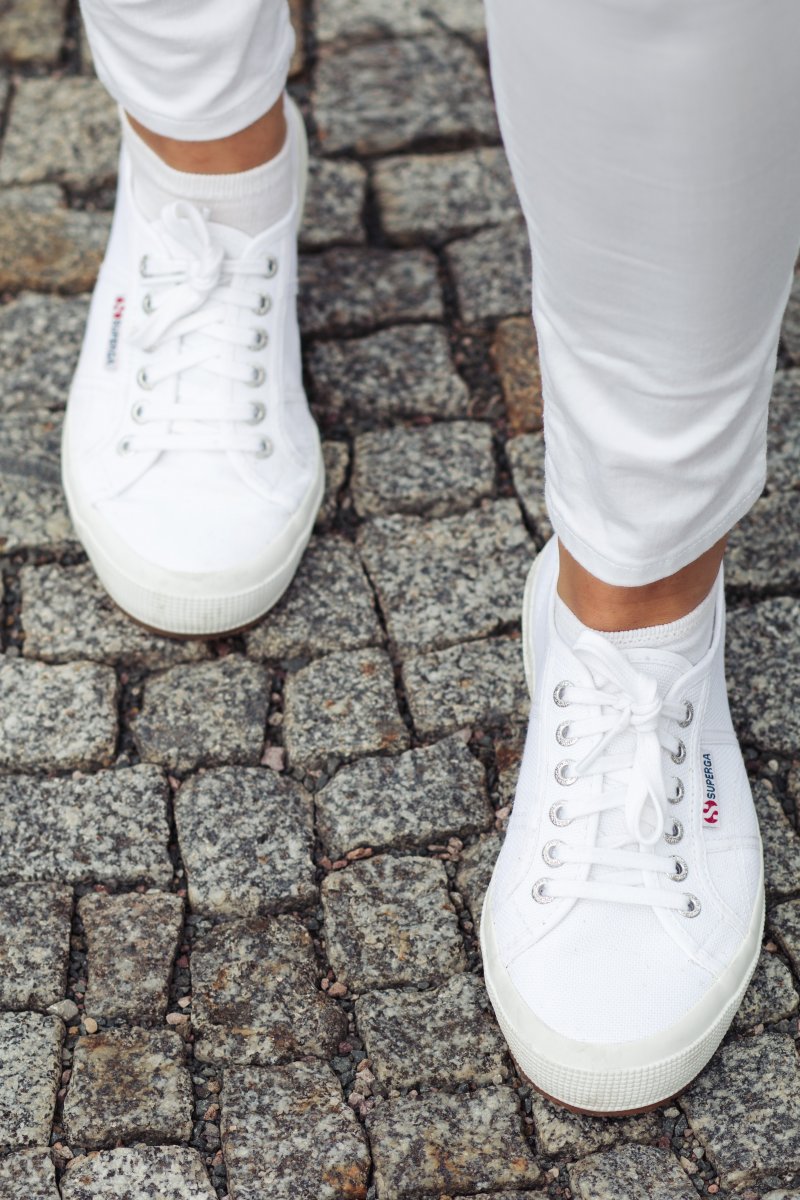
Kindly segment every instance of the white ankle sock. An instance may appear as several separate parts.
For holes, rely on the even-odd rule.
[[[169,166],[138,135],[123,112],[121,118],[123,139],[131,159],[134,195],[138,206],[147,220],[155,220],[164,206],[178,200],[185,200],[209,209],[212,221],[238,229],[252,237],[280,220],[291,207],[296,172],[294,146],[296,138],[290,106],[286,103],[287,137],[279,154],[267,163],[240,173],[206,175],[179,171]]]
[[[699,661],[708,649],[713,636],[716,586],[692,612],[672,622],[639,629],[609,632],[596,631],[622,650],[636,647],[659,648],[681,655],[693,664]],[[556,593],[555,622],[559,634],[569,645],[573,645],[582,632],[588,628]]]

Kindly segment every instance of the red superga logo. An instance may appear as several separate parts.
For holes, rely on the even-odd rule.
[[[713,766],[710,753],[703,753],[703,770],[705,785],[705,797],[703,807],[703,823],[709,825],[714,825],[718,823],[719,815]]]
[[[108,369],[115,369],[117,364],[118,349],[121,325],[125,307],[125,297],[117,296],[113,302],[111,329],[107,348],[105,364]]]

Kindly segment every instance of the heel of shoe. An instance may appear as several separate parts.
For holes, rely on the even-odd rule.
[[[304,120],[296,103],[287,92],[284,96],[284,101],[287,124],[291,125],[297,140],[298,199],[297,218],[297,229],[298,235],[302,224],[307,190],[309,154],[307,133]]]

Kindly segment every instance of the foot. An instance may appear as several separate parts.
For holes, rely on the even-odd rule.
[[[759,957],[764,911],[761,843],[749,785],[729,714],[724,673],[724,595],[721,570],[715,586],[716,608],[712,645],[696,665],[666,649],[621,649],[588,630],[570,648],[557,633],[553,616],[559,560],[554,538],[536,560],[525,592],[523,640],[533,708],[510,825],[482,911],[481,937],[487,990],[518,1066],[535,1086],[562,1105],[597,1114],[624,1113],[654,1106],[680,1091],[707,1063],[733,1019]]]
[[[324,474],[318,434],[303,392],[296,310],[296,241],[302,206],[307,157],[302,119],[291,106],[287,114],[295,150],[298,182],[291,209],[281,221],[254,237],[210,221],[204,211],[183,200],[166,206],[155,221],[145,220],[134,199],[128,153],[121,153],[117,204],[109,245],[94,294],[82,352],[69,399],[63,444],[63,481],[73,523],[102,583],[120,607],[148,627],[176,635],[213,635],[249,625],[275,604],[292,578],[307,543],[322,496]]]

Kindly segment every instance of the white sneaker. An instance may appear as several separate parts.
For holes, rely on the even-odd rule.
[[[487,991],[518,1067],[538,1089],[565,1106],[603,1115],[653,1107],[683,1089],[706,1064],[731,1023],[759,957],[764,915],[761,841],[747,777],[731,722],[724,678],[724,598],[722,571],[716,585],[715,629],[711,648],[697,665],[665,650],[637,648],[622,652],[599,634],[583,632],[572,650],[558,635],[553,617],[559,558],[553,538],[532,567],[525,593],[523,638],[532,712],[512,816],[482,912],[481,939]]]
[[[292,208],[284,220],[254,237],[212,222],[196,206],[182,200],[166,207],[155,222],[145,220],[134,202],[127,152],[121,152],[117,204],[108,248],[94,293],[84,343],[69,400],[63,440],[63,482],[74,526],[101,581],[119,606],[148,627],[175,634],[211,635],[248,625],[273,606],[291,581],[310,535],[323,492],[324,474],[318,433],[303,391],[296,310],[297,242],[307,165],[305,133],[299,113],[287,106],[298,162],[298,184]]]

